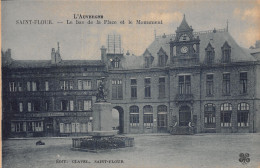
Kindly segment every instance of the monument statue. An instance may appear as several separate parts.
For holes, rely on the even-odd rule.
[[[105,86],[104,85],[104,79],[102,78],[101,82],[99,84],[98,89],[98,93],[96,95],[96,102],[106,102],[106,100],[104,90]]]

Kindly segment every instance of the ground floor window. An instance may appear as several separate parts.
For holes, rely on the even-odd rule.
[[[249,126],[249,104],[245,103],[239,103],[238,106],[238,110],[237,117],[238,127],[244,127]]]
[[[25,131],[23,127],[23,122],[17,122],[13,123],[12,121],[11,126],[11,131],[14,132],[21,132]]]
[[[32,121],[28,122],[28,121],[26,122],[19,122],[11,123],[11,128],[12,126],[11,131],[14,132],[27,132],[25,131],[32,132],[39,132],[43,131],[43,121]]]
[[[231,127],[232,125],[231,121],[232,111],[232,105],[229,103],[225,103],[221,105],[221,127]]]
[[[90,123],[60,123],[60,133],[85,133],[91,130],[93,129],[91,128],[87,128],[92,126],[91,125]]]
[[[215,114],[215,105],[210,103],[208,105],[207,103],[204,107],[204,124],[205,128],[214,128],[216,127]]]
[[[238,122],[237,120],[238,124],[238,127],[244,127],[249,126],[249,121],[248,123],[249,116],[249,112],[238,112],[237,118]]]
[[[153,125],[153,110],[152,106],[148,105],[146,105],[145,107],[144,105],[143,111],[144,115],[143,113],[143,121],[144,127],[152,127]]]
[[[229,112],[221,112],[221,126],[224,127],[231,127],[232,126],[231,121],[231,114],[233,113]]]
[[[153,125],[153,114],[144,114],[144,118],[143,116],[144,120],[143,118],[144,122],[144,127],[152,127]]]
[[[157,108],[157,121],[159,130],[161,128],[166,128],[167,126],[167,106],[163,105],[159,105]]]
[[[36,121],[32,122],[27,122],[27,131],[30,132],[39,132],[43,131],[43,122],[41,121],[37,122],[39,121]]]
[[[132,106],[129,108],[130,112],[130,127],[138,127],[139,125],[139,110],[138,106]]]

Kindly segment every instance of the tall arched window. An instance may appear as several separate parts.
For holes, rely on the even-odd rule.
[[[237,117],[238,127],[244,127],[249,126],[249,104],[245,103],[240,103],[238,104],[238,108]]]
[[[221,126],[224,127],[231,127],[232,125],[231,121],[232,109],[232,105],[229,103],[225,103],[221,105]]]
[[[130,126],[133,127],[138,127],[139,125],[139,110],[138,106],[132,105],[134,106],[130,106],[129,111],[130,109]]]
[[[143,112],[143,119],[144,127],[152,127],[153,125],[153,110],[152,106],[148,105],[146,105],[145,107],[144,105]]]
[[[159,132],[163,131],[167,131],[167,106],[165,105],[159,105],[157,108],[157,116],[158,126],[158,130]]]
[[[211,103],[207,104],[204,107],[204,127],[207,128],[215,128],[216,126],[215,115],[216,111],[215,109],[215,105]]]

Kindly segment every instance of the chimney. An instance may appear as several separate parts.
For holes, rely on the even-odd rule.
[[[51,64],[55,64],[56,62],[56,57],[55,48],[52,48],[51,55]]]
[[[6,49],[8,50],[4,52],[3,49],[1,53],[2,55],[2,65],[7,65],[11,64],[11,63],[13,59],[11,57],[11,49]]]
[[[105,63],[107,63],[107,59],[106,52],[107,48],[106,50],[105,46],[103,46],[100,48],[101,52],[101,61]]]
[[[52,48],[51,55],[51,64],[56,64],[60,62],[61,62],[60,50],[59,43],[58,41],[57,45],[58,43],[58,48],[56,52],[55,53],[55,48]]]
[[[260,40],[257,40],[255,44],[255,48],[260,48]]]

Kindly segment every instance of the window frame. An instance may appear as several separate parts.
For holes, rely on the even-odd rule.
[[[139,122],[140,124],[139,117],[139,107],[135,105],[133,105],[129,107],[129,119],[130,127],[139,127]]]
[[[220,110],[220,126],[223,127],[232,127],[232,104],[230,103],[223,103],[222,105],[221,103]],[[225,122],[228,120],[229,120],[229,122]]]

